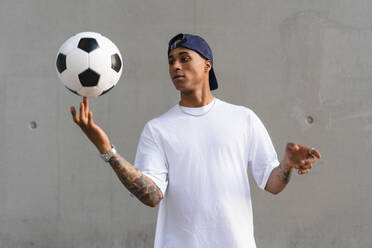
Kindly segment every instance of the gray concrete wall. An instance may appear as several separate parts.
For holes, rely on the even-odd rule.
[[[116,88],[107,95],[91,101],[96,120],[107,132],[123,156],[133,163],[139,135],[146,121],[161,114],[177,103],[179,96],[169,78],[167,70],[166,45],[169,38],[179,32],[197,33],[205,37],[214,51],[215,69],[221,88],[214,93],[220,99],[252,108],[263,119],[281,158],[286,142],[292,141],[319,148],[324,157],[307,176],[293,176],[289,186],[277,197],[253,187],[255,234],[258,248],[271,247],[283,248],[306,247],[372,248],[372,188],[370,156],[372,141],[372,2],[365,0],[282,0],[182,1],[178,0],[148,1],[112,0],[96,1],[0,0],[0,6],[0,230],[0,247],[51,247],[55,248],[74,247],[152,247],[155,227],[156,209],[148,208],[129,196],[110,167],[102,162],[93,146],[71,120],[68,106],[78,104],[80,98],[67,91],[58,80],[55,70],[55,57],[60,45],[70,36],[81,31],[96,31],[108,36],[120,49],[124,57],[125,71]],[[29,128],[32,121],[37,123],[36,129]],[[313,123],[307,123],[308,117],[313,117]]]

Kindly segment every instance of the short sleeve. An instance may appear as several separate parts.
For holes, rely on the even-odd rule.
[[[165,154],[161,146],[161,142],[153,132],[153,128],[151,126],[149,122],[147,122],[141,134],[138,145],[134,164],[141,172],[153,180],[155,184],[159,187],[164,196],[168,183],[168,169],[166,163]]]
[[[263,123],[253,111],[250,111],[250,136],[249,143],[248,168],[255,180],[258,186],[262,189],[264,189],[272,170],[279,165],[277,154],[273,145],[270,137]]]

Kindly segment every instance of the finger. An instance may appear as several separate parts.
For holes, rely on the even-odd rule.
[[[84,96],[83,99],[84,106],[85,110],[86,118],[88,118],[89,110],[89,103],[88,98]]]
[[[296,168],[299,170],[307,169],[306,168],[306,160],[300,160],[302,161],[298,161],[300,162],[298,163]]]
[[[307,162],[303,168],[303,169],[308,170],[306,169],[311,169],[313,167],[312,164],[313,163]]]
[[[89,126],[93,126],[94,122],[93,121],[93,116],[92,112],[89,112],[88,115],[88,124]]]
[[[83,102],[80,102],[80,117],[81,123],[82,121],[85,125],[86,124],[86,120],[85,107]]]
[[[299,168],[301,170],[309,169],[312,168],[312,163],[313,163],[312,159],[304,159],[306,160],[301,160],[301,162]]]
[[[306,174],[310,172],[310,169],[300,169],[299,171],[298,169],[298,174],[301,175]]]
[[[300,163],[300,168],[302,168],[306,165],[306,161],[305,160],[301,160]]]
[[[320,153],[317,149],[313,149],[311,154],[314,155],[319,159],[321,158],[321,154]]]
[[[313,148],[309,148],[308,153],[310,156],[314,157],[314,156],[319,159],[321,158],[321,154],[320,153],[317,149]]]
[[[80,120],[76,112],[75,107],[71,106],[70,109],[72,116],[73,119],[75,123],[79,124]]]
[[[306,159],[305,160],[306,165],[307,164],[311,164],[315,162],[316,159],[315,158],[311,156],[312,157],[310,157]]]
[[[290,151],[296,151],[300,148],[299,147],[296,143],[292,142],[289,142],[287,145],[287,149]]]

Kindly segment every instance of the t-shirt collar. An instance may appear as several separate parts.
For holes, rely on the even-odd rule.
[[[181,108],[181,111],[188,114],[195,115],[202,115],[206,113],[211,110],[211,109],[214,105],[216,100],[217,100],[215,96],[212,101],[208,104],[200,107],[188,107],[182,106],[178,103],[179,108]]]

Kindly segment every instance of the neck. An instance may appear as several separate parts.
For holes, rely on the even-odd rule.
[[[214,97],[209,88],[205,89],[198,89],[194,91],[186,92],[180,92],[181,99],[179,103],[181,106],[190,107],[199,107],[207,105],[212,101]]]

